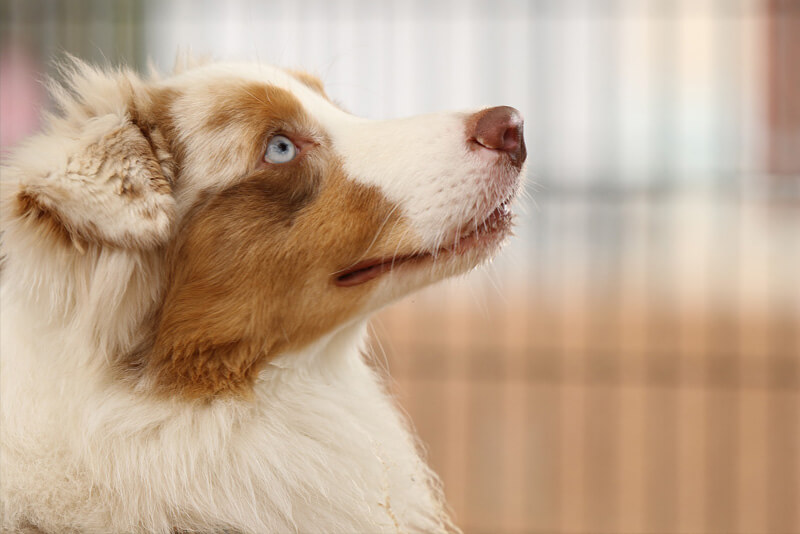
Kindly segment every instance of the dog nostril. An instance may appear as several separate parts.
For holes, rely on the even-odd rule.
[[[469,139],[486,148],[508,153],[514,162],[520,165],[525,160],[526,152],[523,135],[523,119],[518,110],[508,106],[501,106],[486,109],[478,112],[467,118],[467,135]]]
[[[520,134],[517,128],[512,126],[505,129],[500,139],[499,145],[498,149],[508,152],[514,151],[518,148],[520,141]]]

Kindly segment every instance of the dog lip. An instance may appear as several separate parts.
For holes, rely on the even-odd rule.
[[[350,287],[362,284],[377,277],[386,272],[388,272],[399,265],[432,256],[430,252],[423,252],[387,258],[380,258],[361,261],[341,272],[337,274],[334,280],[335,285],[342,287]]]
[[[351,287],[363,284],[401,265],[437,257],[442,254],[462,254],[476,246],[483,240],[507,228],[513,215],[508,206],[513,197],[509,198],[503,201],[484,219],[478,224],[471,224],[466,226],[470,231],[458,237],[452,245],[441,247],[435,251],[425,251],[385,258],[376,258],[360,261],[348,268],[338,272],[334,279],[334,284],[340,287]]]
[[[492,236],[505,230],[510,226],[513,215],[508,206],[512,198],[510,198],[500,203],[493,211],[478,224],[473,223],[466,226],[470,231],[462,235],[458,236],[453,246],[443,247],[439,251],[449,252],[453,252],[457,254],[461,254],[470,250],[481,242]]]

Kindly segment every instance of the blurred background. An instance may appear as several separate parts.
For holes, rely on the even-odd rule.
[[[382,312],[373,323],[375,362],[392,373],[391,386],[418,429],[433,467],[441,474],[455,518],[467,533],[800,533],[800,0],[534,0],[166,1],[0,0],[0,143],[4,152],[37,127],[40,111],[50,105],[41,83],[65,52],[99,63],[124,63],[144,70],[149,58],[161,71],[169,71],[178,50],[303,68],[325,79],[328,93],[353,113],[374,118],[390,118],[438,110],[509,104],[525,114],[530,171],[515,238],[492,265],[460,280],[426,290]]]

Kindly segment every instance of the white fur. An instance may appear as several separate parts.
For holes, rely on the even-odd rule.
[[[66,93],[59,93],[64,118],[52,118],[49,130],[20,150],[3,173],[4,226],[0,329],[0,491],[3,531],[169,533],[174,529],[198,532],[435,532],[452,530],[437,479],[422,460],[414,437],[375,374],[363,359],[364,319],[345,325],[302,351],[277,357],[261,372],[253,399],[200,402],[159,399],[112,379],[107,362],[140,339],[142,322],[161,297],[159,245],[202,192],[226,187],[244,173],[233,160],[212,171],[200,154],[231,139],[235,132],[223,130],[217,139],[193,139],[184,178],[171,195],[147,190],[147,179],[136,184],[145,194],[126,204],[118,199],[120,169],[100,170],[80,165],[81,155],[105,132],[126,124],[125,98],[144,84],[130,72],[108,74],[81,67],[71,83],[93,108],[78,107]],[[354,178],[378,187],[401,208],[419,234],[421,246],[436,247],[447,233],[482,213],[491,184],[486,183],[484,164],[464,148],[463,114],[442,114],[397,121],[367,121],[345,114],[282,70],[264,66],[213,65],[193,69],[158,83],[183,89],[186,95],[174,105],[185,109],[180,131],[189,138],[201,120],[202,81],[214,76],[239,76],[288,88],[322,127]],[[7,213],[20,186],[36,188],[46,194],[86,187],[93,195],[53,197],[51,202],[79,225],[85,219],[102,220],[107,240],[136,246],[91,246],[79,253],[44,246],[41,237]],[[94,198],[97,205],[75,203],[76,198]],[[160,154],[154,154],[166,175],[168,168]]]
[[[98,369],[76,365],[76,353],[85,348],[80,334],[66,335],[63,330],[45,327],[30,333],[38,313],[32,309],[3,320],[3,354],[27,354],[28,360],[4,358],[2,390],[3,414],[3,452],[1,460],[5,531],[13,531],[19,517],[28,517],[46,532],[65,532],[68,526],[82,532],[171,532],[173,527],[209,533],[226,529],[236,532],[433,532],[445,529],[432,474],[420,458],[412,438],[376,376],[360,357],[363,324],[352,325],[300,354],[285,355],[264,371],[255,402],[225,401],[204,405],[149,400],[107,383]]]

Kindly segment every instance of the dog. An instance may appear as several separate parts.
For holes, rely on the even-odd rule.
[[[526,155],[521,114],[509,106],[391,120],[366,120],[349,114],[327,96],[320,80],[306,73],[258,64],[211,62],[188,66],[164,77],[90,66],[75,60],[63,69],[66,82],[50,85],[57,112],[46,117],[44,130],[17,148],[2,168],[2,220],[0,488],[3,532],[90,533],[455,532],[438,478],[426,464],[414,435],[365,356],[366,321],[373,312],[412,291],[442,279],[467,272],[495,255],[512,231],[513,215],[509,207],[520,191]]]

